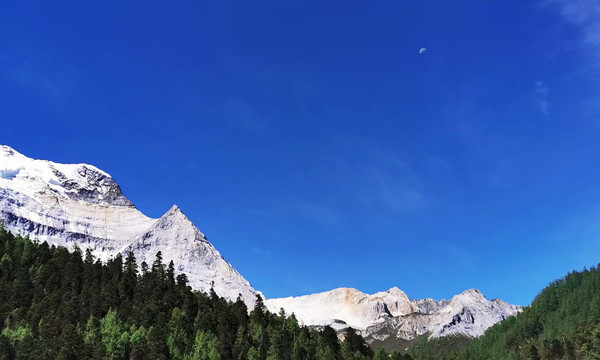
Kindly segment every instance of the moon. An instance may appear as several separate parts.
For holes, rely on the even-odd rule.
[[[422,48],[419,50],[419,54],[422,54],[426,52],[428,50],[426,48]]]

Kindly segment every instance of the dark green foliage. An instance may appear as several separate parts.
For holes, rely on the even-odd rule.
[[[529,307],[525,308],[523,312],[493,326],[481,338],[472,340],[465,346],[460,346],[465,341],[458,338],[444,338],[433,341],[422,342],[412,347],[410,352],[417,359],[497,360],[525,359],[540,360],[567,359],[600,359],[600,270],[596,267],[580,272],[573,272],[551,284],[538,295]]]
[[[369,359],[373,357],[373,351],[368,345],[362,337],[356,333],[354,329],[348,328],[345,333],[345,338],[344,342],[342,346],[342,353],[345,359]]]
[[[472,340],[472,338],[465,336],[448,336],[433,340],[428,340],[428,336],[424,335],[416,339],[414,343],[411,346],[409,352],[415,359],[426,360],[438,360],[455,359],[455,352],[469,345]]]
[[[335,331],[328,327],[322,332],[299,325],[295,317],[286,315],[283,311],[276,316],[266,310],[262,298],[258,297],[255,307],[250,313],[241,298],[234,302],[223,300],[211,289],[209,294],[191,291],[185,275],[175,276],[175,264],[163,265],[161,253],[157,254],[150,268],[143,262],[139,274],[136,260],[131,252],[102,264],[88,251],[84,253],[77,249],[72,252],[60,247],[51,247],[12,235],[0,228],[0,360],[72,359],[193,360],[331,360],[372,359],[373,353],[362,338],[353,331],[346,333],[346,340],[341,344]],[[376,359],[388,358],[386,353],[378,352]]]

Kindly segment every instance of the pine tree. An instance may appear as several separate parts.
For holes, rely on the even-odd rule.
[[[0,230],[0,360],[38,360],[52,359],[67,360],[126,359],[137,360],[248,359],[263,360],[267,358],[281,360],[340,360],[340,345],[334,330],[328,327],[323,333],[300,326],[294,315],[288,316],[283,312],[276,316],[268,312],[261,297],[257,298],[256,306],[250,314],[240,296],[235,302],[229,302],[218,296],[213,288],[209,294],[191,291],[184,273],[174,278],[174,264],[170,263],[165,272],[161,254],[157,254],[151,270],[142,262],[142,274],[137,273],[136,259],[130,250],[124,260],[120,255],[103,264],[87,249],[83,258],[80,251],[68,252],[65,248],[33,243],[27,239],[17,238]]]
[[[111,309],[104,318],[100,322],[101,327],[100,330],[102,337],[102,342],[106,350],[107,358],[113,360],[126,358],[129,336],[125,331],[123,324],[116,311]]]
[[[218,343],[216,337],[210,333],[199,331],[196,335],[194,342],[192,354],[185,360],[222,360],[218,350]]]
[[[191,322],[188,318],[185,312],[178,308],[174,308],[168,325],[169,329],[169,334],[167,339],[167,343],[171,357],[175,360],[182,360],[184,356],[188,351],[189,346],[188,343],[188,337],[192,330],[188,326]]]
[[[386,349],[380,348],[374,353],[373,360],[388,360],[389,358],[389,356],[385,350]]]
[[[129,340],[130,346],[130,356],[131,360],[142,360],[146,359],[149,355],[148,338],[146,329],[142,326],[136,329],[134,325],[130,330],[131,336]]]

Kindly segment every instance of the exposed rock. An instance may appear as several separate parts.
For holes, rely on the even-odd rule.
[[[221,255],[194,224],[175,206],[159,219],[149,218],[135,208],[132,202],[124,196],[119,186],[110,175],[93,166],[84,164],[62,164],[28,158],[7,146],[0,146],[0,218],[9,231],[54,245],[59,245],[72,249],[76,246],[83,250],[90,249],[94,255],[104,261],[132,248],[140,265],[145,260],[149,265],[153,262],[157,252],[161,251],[165,264],[173,260],[177,272],[186,274],[193,289],[208,291],[213,283],[216,292],[227,299],[235,300],[240,293],[245,301],[252,308],[257,293],[252,287]]]
[[[266,300],[266,305],[272,311],[278,311],[281,307],[288,313],[294,313],[300,322],[306,325],[319,326],[335,324],[338,330],[345,324],[358,330],[371,342],[375,340],[383,341],[390,337],[399,339],[410,340],[426,334],[431,338],[457,334],[475,337],[482,335],[490,326],[519,312],[521,308],[497,299],[490,301],[477,289],[468,290],[448,300],[437,301],[433,299],[417,300],[410,300],[406,294],[397,288],[371,295],[365,294],[355,289],[341,288],[327,292],[305,296]]]

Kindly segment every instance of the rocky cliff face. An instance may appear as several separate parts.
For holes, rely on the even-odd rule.
[[[106,260],[132,248],[140,265],[143,260],[151,264],[160,249],[164,262],[174,261],[177,272],[186,274],[192,287],[197,290],[208,291],[213,281],[215,291],[222,296],[235,301],[239,293],[250,307],[254,304],[256,291],[221,255],[194,224],[175,206],[159,219],[149,218],[135,208],[132,202],[124,196],[119,186],[110,175],[93,166],[85,164],[62,164],[29,158],[6,146],[0,146],[0,218],[9,231],[54,245],[59,245],[72,249],[76,246],[83,250],[90,249],[99,259]]]
[[[437,301],[432,299],[412,300],[403,292],[397,288],[371,295],[363,293],[355,289],[341,288],[327,292],[293,298],[270,299],[265,302],[270,311],[278,311],[281,307],[289,313],[294,313],[302,324],[316,326],[329,325],[340,330],[349,326],[359,330],[368,341],[372,342],[376,340],[383,341],[389,338],[410,340],[426,334],[431,338],[459,334],[474,337],[480,336],[492,325],[519,312],[521,308],[498,299],[489,300],[477,289],[468,290],[448,300]]]

